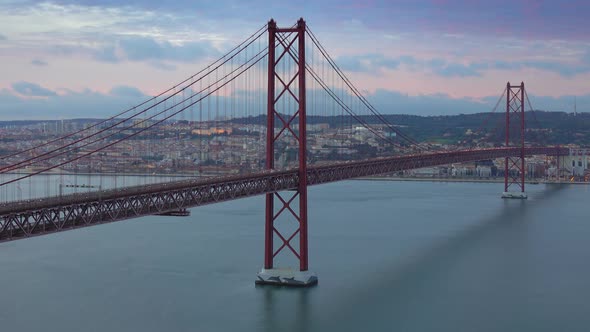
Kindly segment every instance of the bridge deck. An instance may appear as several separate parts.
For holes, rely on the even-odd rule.
[[[165,183],[90,192],[6,203],[0,205],[0,242],[132,218],[149,215],[240,198],[296,188],[299,176],[296,169],[280,171],[267,171],[246,175],[200,180],[194,179]],[[490,149],[464,150],[380,158],[307,167],[308,185],[315,185],[360,177],[452,163],[519,156],[520,148],[492,148]],[[548,147],[531,147],[525,149],[525,155],[567,155],[570,151],[566,148]]]

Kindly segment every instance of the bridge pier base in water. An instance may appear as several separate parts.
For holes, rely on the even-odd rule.
[[[527,199],[528,197],[528,195],[524,192],[503,192],[502,196],[501,196],[502,198],[513,199]]]
[[[263,269],[258,274],[255,283],[261,285],[287,286],[296,287],[308,287],[317,285],[318,281],[317,275],[315,273],[308,271],[303,271],[288,269]]]

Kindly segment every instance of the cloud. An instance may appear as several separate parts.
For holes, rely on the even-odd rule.
[[[9,119],[10,117],[9,109],[8,105],[13,105],[22,101],[22,99],[7,89],[0,89],[0,103],[5,105],[4,106],[0,106],[0,116]]]
[[[412,96],[395,91],[380,89],[374,93],[366,96],[381,113],[388,114],[436,115],[448,115],[450,114],[488,112],[492,110],[493,104],[486,101],[481,101],[469,98],[453,98],[443,94],[436,94]]]
[[[587,15],[590,10],[590,4],[586,1],[579,0],[563,1],[511,1],[507,0],[483,1],[455,0],[451,1],[431,0],[407,1],[379,1],[371,8],[360,10],[348,9],[349,13],[373,29],[403,32],[419,29],[425,32],[430,32],[450,34],[469,34],[477,36],[503,36],[527,39],[540,39],[545,40],[556,39],[579,40],[589,40],[587,32]],[[397,18],[392,21],[391,17]]]
[[[472,64],[450,63],[443,59],[437,58],[426,60],[418,59],[412,56],[407,55],[394,58],[378,54],[365,54],[367,55],[349,56],[341,56],[334,61],[344,70],[356,72],[378,73],[385,69],[390,70],[394,70],[403,65],[413,70],[427,70],[442,77],[458,77],[481,76],[481,70],[488,67],[481,64]]]
[[[415,71],[427,71],[442,77],[478,77],[482,76],[484,71],[489,70],[519,70],[529,68],[557,73],[565,77],[571,77],[590,72],[590,53],[580,59],[580,63],[576,64],[551,61],[528,60],[514,61],[506,61],[502,60],[470,62],[470,63],[451,62],[440,58],[422,59],[407,55],[394,58],[376,54],[365,54],[367,55],[345,56],[341,56],[336,59],[336,63],[344,70],[355,72],[378,73],[385,69],[393,70],[403,66]]]
[[[577,112],[590,112],[590,95],[581,95],[576,96],[572,95],[564,95],[559,97],[539,96],[534,95],[530,95],[531,103],[534,109],[538,110],[555,111],[573,112],[574,108],[574,99],[577,104]]]
[[[513,62],[509,62],[500,60],[496,61],[495,61],[490,64],[492,67],[501,70],[515,70],[520,69],[521,65]]]
[[[491,112],[498,100],[499,96],[491,96],[477,99],[471,98],[453,98],[444,94],[435,94],[412,96],[395,91],[385,90],[378,90],[373,94],[367,95],[367,99],[373,103],[379,112],[393,114],[434,115],[469,114],[483,112]],[[530,95],[531,103],[535,110],[572,112],[574,96],[567,95],[558,97]],[[590,95],[577,96],[577,105],[578,112],[590,112]],[[501,106],[496,112],[502,112]]]
[[[189,62],[196,61],[211,56],[219,55],[219,52],[210,41],[203,41],[189,42],[181,44],[176,44],[166,41],[159,41],[149,37],[135,36],[130,37],[106,36],[99,47],[90,47],[83,45],[76,46],[66,45],[56,45],[51,48],[52,53],[62,56],[72,56],[78,54],[86,55],[100,62],[114,63],[119,63],[127,61],[142,62],[146,62],[158,69],[169,70],[174,70],[175,66],[165,63],[166,61],[173,62]]]
[[[15,56],[25,53],[34,54],[33,57],[40,57],[44,54],[57,54],[71,56],[81,55],[103,62],[115,63],[127,61],[166,61],[188,62],[212,55],[218,55],[218,49],[234,44],[231,35],[243,36],[241,29],[229,31],[227,25],[236,23],[224,22],[224,29],[219,29],[217,25],[218,21],[203,16],[196,20],[194,14],[188,14],[184,11],[154,10],[152,4],[148,3],[128,5],[115,1],[97,1],[89,0],[81,4],[74,1],[42,2],[0,3],[0,31],[21,36],[20,38],[9,41],[8,50]],[[253,28],[248,24],[248,30]]]
[[[344,56],[338,57],[334,62],[344,70],[356,72],[370,72],[374,73],[379,72],[384,69],[392,70],[398,68],[400,64],[400,59],[389,58],[381,54],[364,54],[366,55],[352,56]]]
[[[187,62],[197,60],[207,56],[217,54],[217,51],[209,41],[190,42],[179,45],[175,45],[167,41],[157,41],[151,38],[145,37],[130,37],[122,40],[118,43],[119,48],[124,52],[127,59],[133,61],[158,60],[166,60]]]
[[[94,59],[104,62],[115,63],[120,61],[116,54],[116,50],[114,46],[105,46],[107,47],[100,48],[96,50],[91,50],[92,55],[93,54]]]
[[[480,36],[504,36],[531,39],[552,39],[589,40],[587,29],[587,14],[590,9],[590,3],[582,0],[560,1],[518,1],[500,0],[494,1],[442,0],[411,0],[333,1],[305,1],[305,18],[312,26],[319,27],[322,21],[327,25],[349,21],[351,17],[374,30],[387,34],[411,31],[443,33],[452,35],[469,34]],[[162,1],[146,0],[142,1],[124,1],[133,4],[133,10],[115,14],[135,17],[139,7],[142,12],[151,13],[150,20],[160,19],[171,12],[182,18],[190,17],[193,24],[198,24],[203,17],[223,17],[224,25],[235,20],[250,21],[262,24],[273,15],[280,24],[291,24],[297,16],[292,13],[300,8],[287,2],[277,2],[270,6],[261,0],[243,1],[221,0],[204,2],[183,0],[163,3]],[[122,1],[110,0],[103,1],[95,0],[78,1],[74,0],[61,0],[57,3],[68,4],[65,8],[78,6],[81,2],[91,8],[112,7],[123,7]],[[96,17],[101,20],[114,16],[112,11]],[[67,13],[71,16],[75,11],[70,9]],[[199,13],[192,17],[185,13]],[[214,20],[212,26],[220,26]],[[96,12],[101,14],[97,8],[90,13]]]
[[[67,118],[106,118],[145,100],[150,98],[134,87],[122,86],[115,87],[108,93],[102,93],[86,89],[82,91],[60,90],[60,94],[32,83],[20,82],[12,85],[17,94],[6,89],[0,90],[0,120],[46,119]],[[42,94],[46,98],[28,98],[33,91],[32,85],[35,90],[35,95]]]
[[[466,65],[461,63],[448,63],[443,60],[438,61],[431,61],[429,65],[430,69],[436,74],[443,77],[478,77],[482,75],[480,70],[487,68],[487,65],[483,64],[478,64],[474,63]]]
[[[106,118],[150,98],[135,87],[129,86],[115,86],[107,93],[102,93],[88,89],[82,91],[60,90],[60,94],[33,83],[20,82],[13,84],[14,92],[7,89],[0,90],[0,120],[31,119],[82,118]],[[376,108],[380,113],[387,114],[436,115],[469,114],[481,112],[491,112],[499,96],[493,96],[476,99],[472,98],[453,98],[444,94],[409,95],[396,91],[381,89],[365,96]],[[574,96],[552,97],[530,95],[533,106],[539,110],[572,112]],[[590,95],[577,96],[577,108],[579,112],[590,112]],[[242,104],[241,99],[252,95],[251,92],[240,91],[233,96],[238,99],[237,104]],[[28,98],[32,95],[43,95],[45,98]],[[359,110],[354,111],[359,114],[365,114]],[[316,114],[309,108],[310,115]],[[502,112],[501,106],[496,112]],[[317,93],[318,99],[323,94]],[[333,103],[331,99],[326,103]],[[220,105],[227,104],[220,101]],[[32,86],[36,89],[34,94]],[[18,92],[17,88],[24,93]]]
[[[47,62],[39,59],[35,59],[31,61],[31,64],[37,66],[47,66],[48,64]]]
[[[342,69],[347,71],[356,72],[367,72],[368,68],[367,67],[363,65],[361,61],[362,57],[352,56],[339,56],[335,61],[338,66]]]
[[[22,82],[12,83],[12,89],[21,95],[29,97],[48,97],[58,95],[54,91],[44,88],[37,84],[28,82],[20,81]]]
[[[160,61],[150,61],[149,64],[153,67],[161,70],[168,71],[172,71],[176,70],[177,67],[173,65]]]
[[[146,95],[138,89],[134,87],[128,86],[116,86],[109,91],[109,95],[119,97],[126,97],[141,98],[146,97]]]
[[[571,77],[590,72],[590,62],[582,58],[581,63],[577,64],[563,63],[548,61],[529,60],[508,62],[506,61],[496,61],[489,64],[489,68],[501,70],[519,70],[529,68],[546,71],[557,73],[564,77]]]
[[[555,62],[543,61],[524,61],[520,63],[520,67],[525,67],[554,72],[566,77],[571,77],[580,74],[585,73],[590,71],[590,66],[581,66],[577,65],[563,64]]]
[[[500,96],[491,96],[479,98],[454,98],[445,94],[432,94],[410,95],[397,91],[382,89],[378,89],[373,93],[365,94],[366,99],[382,114],[406,114],[423,116],[440,115],[469,114],[485,112],[492,112]],[[535,110],[556,111],[572,112],[574,96],[566,96],[554,97],[529,95],[531,102]],[[590,112],[590,95],[577,96],[577,105],[578,112]],[[364,114],[357,105],[354,108],[356,113]],[[501,102],[495,112],[503,112]],[[321,104],[329,104],[335,103],[331,99]],[[350,100],[347,95],[343,100]],[[341,94],[336,91],[339,96]],[[528,111],[528,104],[526,108]]]

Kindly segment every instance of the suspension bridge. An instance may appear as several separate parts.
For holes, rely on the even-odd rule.
[[[500,129],[505,132],[504,147],[474,147],[462,150],[450,150],[416,141],[406,134],[401,127],[391,123],[369,102],[339,67],[302,18],[293,26],[280,28],[273,20],[201,71],[146,101],[103,120],[96,120],[93,124],[0,156],[0,241],[9,241],[155,214],[178,214],[192,207],[265,194],[264,265],[255,282],[307,286],[318,282],[308,265],[308,187],[347,179],[448,164],[504,158],[504,198],[525,198],[525,157],[535,155],[558,156],[569,155],[569,149],[555,146],[526,146],[525,141],[525,103],[532,110],[524,84],[514,85],[508,83],[491,114],[504,104],[506,115]],[[152,175],[157,154],[177,155],[196,164],[198,170],[217,170],[216,176],[161,179]],[[280,253],[291,253],[300,266],[294,271],[277,268],[276,261]],[[146,175],[133,183],[117,181],[117,173],[125,171],[126,166]],[[88,183],[63,183],[68,174],[88,177]],[[374,147],[372,155],[359,153],[362,147]],[[174,138],[161,138],[165,131],[178,133]],[[15,196],[23,187],[27,188],[27,197]],[[59,193],[55,191],[53,177],[59,181]],[[76,191],[63,193],[65,187]],[[191,137],[182,136],[181,132],[190,133]],[[292,229],[281,227],[288,222]]]

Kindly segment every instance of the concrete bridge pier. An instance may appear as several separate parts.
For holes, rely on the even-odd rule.
[[[525,193],[527,192],[503,192],[501,197],[503,198],[514,199],[527,199],[528,197],[529,196]]]

